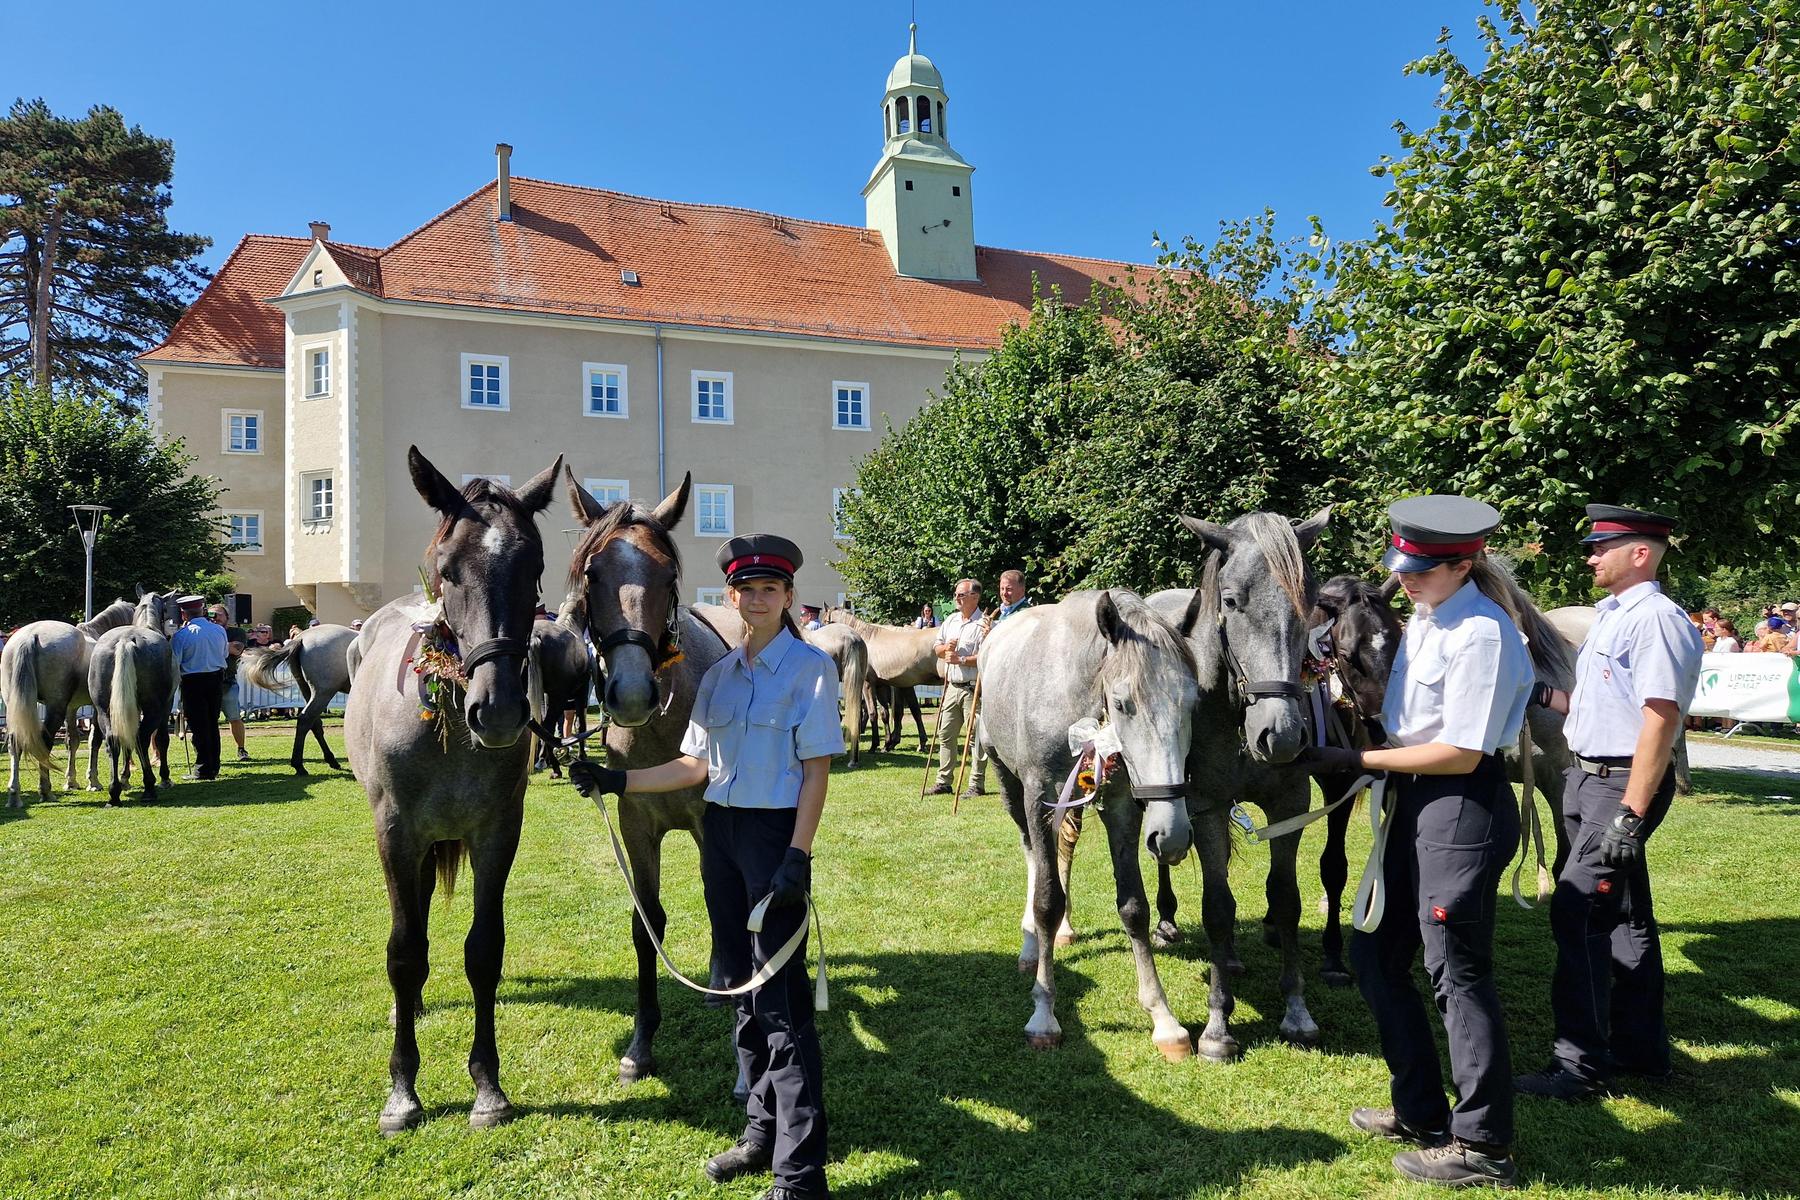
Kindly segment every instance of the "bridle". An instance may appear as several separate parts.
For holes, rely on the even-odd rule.
[[[462,666],[465,677],[482,664],[492,660],[513,657],[520,659],[522,666],[529,653],[528,640],[502,636],[483,640],[462,656]]]
[[[637,646],[647,654],[652,668],[652,678],[661,697],[657,710],[657,718],[665,716],[672,705],[675,689],[667,680],[668,669],[681,658],[680,635],[680,609],[678,583],[672,580],[667,597],[667,616],[660,640],[642,629],[627,625],[603,635],[596,644],[595,671],[599,684],[599,697],[602,713],[606,712],[606,654],[617,647],[628,645]],[[587,597],[589,582],[584,570],[581,604],[583,622],[592,634]]]
[[[1225,612],[1221,609],[1217,623],[1219,642],[1226,668],[1229,684],[1242,708],[1246,710],[1261,699],[1284,698],[1299,702],[1305,699],[1308,691],[1302,684],[1287,680],[1255,680],[1249,678],[1229,641]]]

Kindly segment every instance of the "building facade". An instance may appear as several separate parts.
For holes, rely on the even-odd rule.
[[[512,176],[509,146],[497,146],[495,179],[387,248],[337,243],[322,222],[305,238],[247,235],[165,343],[143,356],[152,424],[224,483],[233,573],[259,621],[281,606],[303,604],[325,620],[348,622],[411,590],[434,520],[411,486],[405,455],[414,443],[454,482],[481,474],[520,484],[560,455],[599,500],[657,500],[691,475],[694,491],[676,540],[691,565],[683,586],[689,601],[717,596],[712,555],[722,538],[765,528],[793,536],[807,555],[801,600],[839,600],[837,502],[889,420],[898,427],[920,409],[958,356],[979,357],[1028,314],[1035,288],[1084,299],[1092,285],[1121,275],[1122,263],[985,248],[974,243],[971,168],[948,143],[943,78],[915,45],[891,70],[881,105],[883,148],[864,190],[868,221],[861,229],[727,207],[685,204]],[[545,597],[553,608],[564,592],[571,519],[561,503],[545,515]]]

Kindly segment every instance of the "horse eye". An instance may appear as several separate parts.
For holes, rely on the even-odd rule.
[[[1222,594],[1221,601],[1226,610],[1237,611],[1239,607],[1239,599],[1235,593],[1227,592]]]

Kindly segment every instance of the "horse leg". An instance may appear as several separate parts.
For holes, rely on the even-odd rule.
[[[91,721],[88,739],[89,762],[88,767],[88,791],[98,791],[100,787],[98,764],[102,741],[98,717],[97,716]]]
[[[315,693],[308,705],[309,723],[313,734],[327,766],[333,770],[342,770],[341,764],[329,746],[323,726],[323,715],[329,705],[331,696],[322,692]]]
[[[60,732],[64,713],[56,709],[47,707],[42,734],[45,753],[39,764],[39,782],[41,799],[47,801],[53,797],[52,773],[53,760],[52,756]],[[73,788],[73,779],[69,784]]]
[[[293,748],[290,757],[290,766],[297,775],[304,776],[309,774],[304,764],[305,739],[308,729],[308,718],[311,711],[312,697],[305,690],[301,681],[297,677],[296,685],[301,687],[303,699],[303,707],[296,716],[296,724]]]
[[[479,842],[470,842],[471,864],[474,875],[474,915],[464,946],[465,969],[475,1000],[475,1029],[467,1068],[477,1090],[469,1120],[471,1128],[489,1128],[511,1119],[514,1109],[499,1083],[499,1062],[495,1032],[495,998],[501,971],[505,941],[504,912],[504,890],[516,852],[520,828],[515,820]]]
[[[392,1020],[394,1034],[390,1060],[391,1091],[377,1121],[381,1134],[390,1136],[421,1123],[425,1112],[415,1089],[420,1059],[416,1035],[416,1020],[422,1004],[422,990],[429,972],[427,925],[429,894],[436,861],[433,844],[407,841],[393,846],[384,834],[378,841],[390,902],[391,928],[387,946],[387,970],[394,997]],[[389,801],[377,799],[377,812]]]
[[[1152,1041],[1168,1062],[1186,1060],[1192,1053],[1192,1042],[1186,1028],[1178,1021],[1172,1011],[1158,973],[1149,936],[1149,905],[1140,866],[1136,856],[1143,815],[1135,804],[1114,804],[1102,812],[1112,861],[1118,913],[1130,942],[1137,976],[1139,1004],[1153,1017]]]
[[[171,785],[169,748],[170,742],[170,733],[166,717],[158,725],[153,739],[158,757],[158,767],[162,785],[166,787]]]
[[[1343,938],[1341,926],[1341,900],[1347,884],[1348,866],[1345,842],[1348,826],[1356,805],[1345,803],[1327,816],[1327,838],[1319,860],[1320,877],[1324,892],[1322,899],[1325,923],[1322,938],[1323,960],[1321,974],[1327,985],[1344,988],[1354,980],[1343,959]]]
[[[1176,921],[1178,902],[1172,881],[1172,866],[1159,862],[1157,902],[1158,923],[1150,935],[1151,945],[1157,949],[1163,949],[1180,941],[1182,937],[1181,931]]]
[[[920,752],[924,754],[929,744],[922,712],[922,706],[914,689],[910,687],[904,690],[903,697],[906,706],[913,718],[918,738]],[[897,711],[895,717],[895,726],[897,730],[901,714]],[[972,710],[971,719],[975,715]]]
[[[1034,812],[1027,817],[1031,827],[1030,871],[1033,890],[1031,905],[1038,952],[1033,990],[1033,1013],[1025,1028],[1028,1044],[1034,1049],[1050,1049],[1061,1045],[1062,1029],[1054,1014],[1055,987],[1054,978],[1055,931],[1064,916],[1066,897],[1055,867],[1053,845],[1056,831],[1041,817]],[[1029,788],[1033,795],[1043,789]]]
[[[124,787],[120,769],[120,745],[115,731],[108,729],[106,740],[110,766],[110,783],[108,805],[117,807],[120,803],[120,798]]]
[[[156,716],[146,709],[146,715],[140,720],[136,742],[138,760],[143,774],[143,799],[148,802],[153,802],[157,799],[156,780],[149,761],[150,748],[157,734]],[[166,776],[166,761],[167,757],[166,752],[163,756],[165,763],[164,769],[165,773],[164,784],[168,783]]]
[[[626,848],[638,901],[653,925],[647,928],[634,909],[632,920],[632,937],[637,960],[637,1004],[632,1037],[619,1063],[620,1083],[631,1084],[656,1073],[653,1042],[662,1018],[658,993],[657,958],[651,935],[660,941],[666,928],[666,913],[660,902],[660,830],[626,830]],[[652,818],[644,817],[639,824],[650,825]]]
[[[77,711],[67,714],[66,738],[67,744],[67,765],[65,783],[65,790],[73,792],[77,789],[77,761],[79,738],[79,719]]]
[[[21,750],[17,737],[9,733],[7,739],[10,770],[8,788],[7,808],[24,808],[24,803],[22,797],[20,783]]]
[[[1073,857],[1082,830],[1083,808],[1078,807],[1066,810],[1061,821],[1055,821],[1057,869],[1065,900],[1063,916],[1056,931],[1056,943],[1060,948],[1072,945],[1077,937],[1072,925],[1072,894],[1070,887]]]
[[[1300,835],[1295,832],[1270,844],[1270,868],[1265,885],[1272,927],[1278,935],[1282,961],[1280,984],[1285,1001],[1285,1012],[1279,1026],[1280,1033],[1291,1043],[1309,1047],[1318,1044],[1319,1030],[1306,1005],[1304,997],[1304,975],[1299,941],[1300,895],[1297,879],[1297,859]],[[1288,805],[1285,810],[1290,813],[1298,810]],[[1302,795],[1310,799],[1310,788]]]
[[[1209,938],[1211,961],[1208,1021],[1197,1042],[1199,1054],[1213,1061],[1233,1061],[1241,1050],[1228,1025],[1236,1004],[1229,979],[1244,970],[1232,947],[1237,904],[1229,886],[1228,869],[1229,837],[1227,809],[1216,804],[1193,817],[1203,876],[1202,921]]]

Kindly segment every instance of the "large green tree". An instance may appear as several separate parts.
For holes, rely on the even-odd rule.
[[[141,417],[123,412],[108,401],[49,394],[15,383],[0,400],[0,628],[42,618],[79,618],[83,601],[83,550],[68,505],[101,504],[112,509],[101,525],[95,548],[95,606],[121,595],[132,597],[134,583],[157,589],[222,568],[224,560],[216,480],[192,474],[191,459],[179,445],[162,445]]]
[[[1327,450],[1353,465],[1362,522],[1372,531],[1382,503],[1396,494],[1445,489],[1481,496],[1501,508],[1526,581],[1547,597],[1586,596],[1586,575],[1573,538],[1587,500],[1627,503],[1681,514],[1690,533],[1669,564],[1678,577],[1795,551],[1800,457],[1790,445],[1800,413],[1800,2],[1667,4],[1643,0],[1489,0],[1495,15],[1482,21],[1482,61],[1466,65],[1448,43],[1408,69],[1441,78],[1440,115],[1430,129],[1401,129],[1401,155],[1375,169],[1392,182],[1390,218],[1366,241],[1324,248],[1316,259],[1323,294],[1311,316],[1341,352],[1302,359],[1314,385],[1291,412],[1315,420]]]
[[[144,384],[131,359],[162,340],[208,275],[191,261],[211,244],[208,238],[171,231],[166,220],[174,156],[172,144],[126,124],[118,111],[99,105],[79,119],[57,117],[42,100],[18,100],[0,123],[0,377],[27,375],[35,385],[137,396]]]

